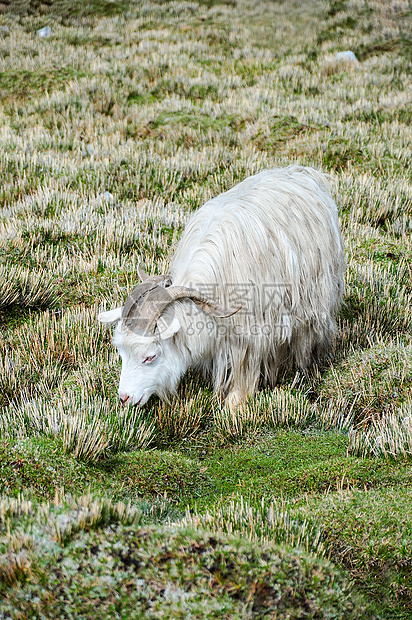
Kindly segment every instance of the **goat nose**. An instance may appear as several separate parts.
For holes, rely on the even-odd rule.
[[[129,396],[128,395],[120,394],[119,397],[122,404],[127,404],[125,403],[129,400]]]

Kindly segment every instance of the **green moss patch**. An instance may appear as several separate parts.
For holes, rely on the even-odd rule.
[[[23,100],[28,97],[32,97],[61,86],[71,80],[77,79],[84,77],[84,73],[75,70],[68,67],[51,67],[32,71],[24,70],[17,70],[4,72],[0,72],[0,96],[3,101],[9,97],[14,97]]]
[[[141,513],[107,503],[86,500],[81,502],[37,509],[29,504],[24,505],[3,503],[0,522],[2,562],[0,587],[3,612],[33,617],[95,618],[97,614],[105,618],[115,614],[121,618],[164,618],[166,602],[168,618],[262,618],[269,615],[284,619],[317,618],[321,619],[371,617],[367,606],[333,565],[303,552],[270,545],[257,545],[235,537],[197,529],[174,526],[141,527]],[[16,549],[14,542],[15,530],[9,526],[10,512],[20,537],[25,530],[27,545]]]
[[[274,154],[286,143],[301,134],[306,135],[316,130],[316,127],[299,122],[297,118],[293,116],[278,116],[270,120],[267,127],[259,129],[253,139],[253,143],[259,150],[268,152]]]
[[[87,463],[67,453],[59,439],[38,436],[17,440],[10,440],[0,442],[0,494],[16,497],[24,491],[26,497],[45,499],[53,499],[57,491],[64,489],[67,493],[76,494],[84,493],[89,489],[96,494],[109,494],[113,499],[125,501],[162,498],[166,496],[183,511],[188,502],[200,495],[209,484],[204,467],[201,463],[175,453],[163,451],[135,451],[120,453],[115,457],[102,460],[97,464]]]
[[[113,490],[116,497],[134,499],[141,497],[149,498],[166,496],[171,500],[179,503],[181,508],[201,494],[208,482],[204,467],[201,463],[173,452],[154,450],[149,452],[137,451],[121,454],[114,458],[102,462],[95,468],[103,475],[109,475],[113,480],[115,486]]]
[[[225,502],[240,494],[255,505],[265,497],[279,498],[283,497],[296,498],[308,493],[314,497],[339,489],[356,488],[365,489],[412,483],[412,467],[405,462],[394,465],[382,459],[359,458],[347,455],[348,439],[343,433],[287,430],[281,430],[276,432],[267,432],[249,443],[248,447],[244,444],[215,449],[211,447],[205,449],[198,454],[206,477],[205,484],[198,486],[198,493],[190,500],[190,505],[200,510],[204,508],[210,509],[213,503],[213,497],[220,497]]]
[[[64,489],[68,492],[73,494],[86,492],[88,488],[94,487],[95,492],[99,487],[99,480],[95,472],[74,458],[69,456],[64,452],[60,441],[43,437],[35,437],[13,441],[9,440],[0,442],[0,494],[17,497],[24,491],[26,496],[44,499],[53,499],[57,490]]]
[[[386,610],[383,617],[400,618],[409,618],[412,598],[412,508],[412,495],[410,485],[403,487],[399,485],[394,488],[384,488],[367,492],[355,491],[331,496],[320,502],[318,508],[307,508],[309,512],[323,523],[325,530],[325,539],[331,551],[333,559],[350,570],[357,582],[368,595],[380,600]]]

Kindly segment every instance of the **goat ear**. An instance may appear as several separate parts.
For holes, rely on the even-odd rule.
[[[99,313],[97,318],[100,322],[105,323],[113,323],[121,319],[123,307],[119,307],[117,308],[112,310]]]
[[[181,326],[180,321],[176,318],[174,318],[171,324],[167,325],[165,321],[160,317],[157,322],[157,326],[159,330],[159,335],[162,340],[166,340],[170,338],[178,332]]]

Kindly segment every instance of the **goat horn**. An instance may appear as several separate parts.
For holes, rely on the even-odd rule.
[[[224,318],[230,317],[241,309],[242,305],[232,308],[226,308],[209,299],[199,291],[190,288],[175,286],[166,287],[156,286],[146,289],[144,295],[140,294],[140,290],[147,284],[145,283],[134,289],[125,304],[123,314],[123,321],[127,327],[133,330],[137,330],[146,334],[151,335],[155,333],[157,321],[170,304],[181,299],[190,299],[200,307],[205,312],[215,317]]]
[[[142,281],[145,281],[151,277],[145,272],[141,263],[139,265],[138,263],[137,269],[138,275]]]
[[[226,308],[208,298],[198,290],[190,288],[175,286],[173,286],[168,289],[168,293],[174,302],[180,299],[189,298],[207,313],[218,318],[228,318],[240,310],[242,305],[231,308]]]
[[[153,291],[158,289],[163,290],[171,285],[171,278],[167,275],[158,275],[156,276],[149,276],[139,285],[135,287],[129,295],[124,305],[122,313],[122,318],[126,325],[129,323],[134,321],[134,317],[136,317],[143,302],[143,299]]]

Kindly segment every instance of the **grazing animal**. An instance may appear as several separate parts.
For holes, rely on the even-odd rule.
[[[169,275],[147,276],[140,267],[139,274],[144,281],[134,289],[123,307],[100,313],[98,319],[105,323],[118,322],[112,339],[122,359],[119,395],[122,402],[143,405],[155,392],[163,399],[175,391],[179,381],[189,367],[197,369],[212,381],[215,392],[225,399],[232,409],[256,391],[260,383],[272,386],[276,383],[279,370],[294,366],[306,369],[329,348],[336,332],[335,317],[343,297],[345,262],[336,206],[324,176],[314,169],[292,165],[288,167],[265,170],[246,179],[228,191],[205,203],[191,218],[172,258]]]

